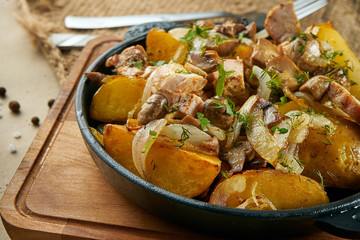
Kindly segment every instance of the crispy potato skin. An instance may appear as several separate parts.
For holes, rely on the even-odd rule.
[[[328,203],[329,201],[326,193],[318,183],[310,178],[299,175],[281,172],[281,171],[270,169],[264,170],[249,170],[242,173],[234,175],[218,184],[211,196],[209,203],[231,207],[237,207],[249,198],[253,196],[261,196],[267,198],[275,206],[277,210],[286,209],[292,209],[310,207]]]
[[[128,112],[132,110],[142,96],[142,93],[146,83],[146,80],[139,78],[130,78],[123,76],[119,76],[114,79],[100,87],[93,97],[90,107],[90,118],[99,121],[107,123],[114,122],[121,122],[126,121],[128,116]]]
[[[302,174],[307,176],[316,178],[316,172],[320,171],[324,181],[324,185],[328,187],[332,187],[350,189],[360,189],[360,127],[356,124],[350,121],[343,119],[328,118],[336,125],[335,131],[330,139],[333,144],[323,144],[328,142],[322,134],[319,134],[320,130],[311,129],[305,141],[300,145],[299,158],[300,160],[304,161],[305,168]]]
[[[212,183],[220,171],[221,163],[218,157],[206,155],[185,150],[175,148],[173,141],[166,138],[159,137],[152,146],[149,151],[146,162],[146,170],[149,175],[150,182],[162,188],[186,197],[194,197],[205,191]],[[113,158],[130,171],[139,176],[141,176],[136,169],[132,159],[132,142],[135,135],[135,131],[131,132],[126,129],[126,126],[120,125],[106,124],[104,130],[104,141],[105,149]]]

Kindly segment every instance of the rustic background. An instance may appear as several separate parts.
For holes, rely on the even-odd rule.
[[[61,85],[65,82],[66,77],[79,54],[81,50],[61,51],[54,46],[47,38],[52,33],[83,33],[101,35],[124,35],[127,28],[92,30],[77,30],[77,31],[66,29],[64,25],[64,19],[67,15],[90,16],[106,16],[167,13],[193,12],[210,11],[226,11],[241,15],[252,12],[267,12],[270,8],[284,1],[278,0],[269,1],[261,0],[184,0],[180,1],[176,0],[105,0],[18,0],[19,7],[15,14],[17,19],[34,37],[36,43],[45,56],[57,76]],[[344,36],[351,48],[359,58],[360,56],[360,41],[357,40],[360,33],[360,1],[354,0],[328,0],[329,3],[327,7],[315,13],[301,21],[301,25],[303,29],[313,23],[332,21],[336,29]]]

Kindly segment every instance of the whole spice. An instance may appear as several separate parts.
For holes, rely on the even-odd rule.
[[[20,104],[16,101],[10,101],[8,107],[9,105],[10,110],[15,113],[18,113],[20,110]]]
[[[0,87],[0,95],[1,97],[5,97],[6,93],[6,88],[2,87]]]
[[[52,99],[48,100],[48,107],[51,108],[55,101],[55,99]]]
[[[38,126],[40,121],[40,119],[36,116],[35,116],[31,118],[31,121],[34,126]]]

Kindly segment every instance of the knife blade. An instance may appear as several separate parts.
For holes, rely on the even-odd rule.
[[[226,17],[239,18],[238,16],[227,12],[195,12],[191,13],[162,14],[140,15],[121,16],[99,17],[92,17],[70,16],[65,17],[65,27],[73,29],[92,29],[109,28],[124,27],[136,25],[151,22],[159,22],[163,21],[168,22],[174,22],[196,20],[201,19],[221,17]]]
[[[60,48],[60,49],[75,48],[81,48],[85,46],[87,42],[99,36],[95,35],[83,34],[61,33],[54,33],[49,36],[49,40],[54,43],[54,45]]]

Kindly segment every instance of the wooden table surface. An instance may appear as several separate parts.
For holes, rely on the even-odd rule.
[[[0,202],[0,211],[5,228],[12,239],[150,239],[209,239],[214,238],[181,227],[153,215],[135,205],[118,192],[105,179],[92,160],[83,141],[76,121],[74,107],[74,96],[77,83],[86,67],[98,56],[107,49],[120,41],[118,37],[104,37],[93,40],[85,47],[65,86],[62,90],[47,118],[42,125],[30,148]],[[309,236],[301,237],[301,239],[341,239],[327,233],[320,231]],[[300,237],[293,237],[293,239],[300,239]]]

